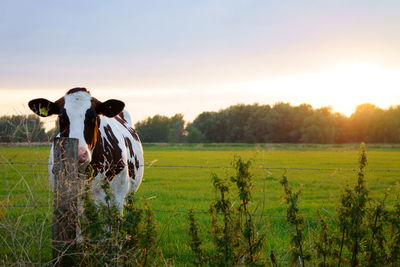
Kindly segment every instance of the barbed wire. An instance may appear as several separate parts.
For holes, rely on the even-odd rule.
[[[47,205],[0,205],[0,208],[48,208],[51,206]],[[167,210],[155,209],[151,209],[149,210],[155,213],[170,213],[185,214],[189,214],[190,212],[191,211],[181,210]],[[264,213],[252,213],[251,215],[255,217],[261,217],[280,218],[286,218],[286,215],[276,215]],[[193,211],[194,214],[198,214],[202,215],[209,214],[209,211],[203,210],[196,210],[198,211]],[[319,218],[316,216],[304,216],[302,217],[309,220],[313,220]]]
[[[279,170],[312,171],[323,171],[346,172],[357,172],[357,169],[333,168],[310,168],[288,167],[253,167],[253,169],[260,170]],[[194,165],[172,165],[150,164],[143,164],[142,167],[153,168],[185,168],[208,169],[233,169],[233,166],[216,166]],[[41,166],[49,166],[49,163],[41,162],[25,162],[17,161],[13,162],[11,161],[9,162],[0,162],[0,165],[18,165]],[[0,207],[5,208],[39,208],[50,207],[47,205],[0,205]],[[369,169],[365,171],[372,172],[393,172],[397,173],[400,172],[400,169]],[[188,211],[178,210],[163,210],[155,209],[154,212],[163,213],[188,213]],[[278,217],[273,215],[263,214],[252,214],[255,216],[265,216]],[[194,214],[207,214],[207,211],[195,211]],[[50,189],[49,191],[42,190],[41,193],[50,193]],[[283,216],[277,216],[280,217],[285,217]],[[309,217],[312,218],[317,218],[315,217]],[[42,173],[45,174],[45,172]]]
[[[11,208],[9,207],[16,208],[34,208],[49,207],[48,205],[0,205],[0,208]]]
[[[349,172],[357,172],[360,170],[353,168],[314,168],[292,167],[253,167],[253,169],[258,170],[286,170],[309,171],[328,171]],[[209,169],[233,169],[236,167],[230,166],[217,166],[195,165],[172,165],[150,164],[139,165],[140,167],[151,168],[186,168]],[[0,162],[0,165],[17,165],[38,166],[51,166],[51,164],[42,162],[22,162],[16,161],[14,162]],[[365,172],[399,172],[400,174],[400,169],[366,169]],[[114,164],[103,164],[98,167],[105,167],[116,166],[120,167],[120,165]]]

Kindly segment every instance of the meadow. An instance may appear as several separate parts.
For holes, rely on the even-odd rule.
[[[266,253],[273,249],[282,260],[287,253],[288,241],[285,207],[282,201],[283,190],[279,182],[283,174],[287,176],[292,187],[302,191],[299,204],[305,218],[307,238],[311,240],[315,227],[316,215],[320,213],[328,217],[333,215],[341,193],[345,186],[355,183],[358,157],[358,145],[300,145],[278,144],[248,145],[242,144],[210,145],[161,145],[149,144],[144,147],[146,164],[144,180],[136,196],[138,205],[148,204],[154,212],[158,231],[158,245],[165,257],[177,263],[185,263],[191,256],[188,244],[188,235],[187,210],[193,209],[200,225],[203,238],[207,240],[210,219],[207,212],[215,195],[211,180],[211,172],[221,177],[229,177],[234,172],[230,165],[237,156],[253,160],[254,186],[253,212],[268,231]],[[7,146],[0,146],[0,254],[10,259],[20,257],[26,261],[43,264],[51,260],[51,241],[52,194],[49,189],[47,174],[47,165],[49,146],[29,146],[25,147]],[[366,171],[366,180],[372,198],[383,199],[386,192],[388,206],[398,198],[400,175],[400,147],[395,145],[367,145],[368,165]]]

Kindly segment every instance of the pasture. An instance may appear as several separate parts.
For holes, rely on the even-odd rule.
[[[315,227],[315,218],[319,212],[329,217],[335,213],[335,206],[344,187],[355,182],[358,157],[358,145],[231,145],[187,145],[172,146],[146,145],[144,151],[146,165],[144,179],[136,197],[138,205],[148,204],[154,212],[159,235],[158,245],[166,258],[170,258],[177,263],[185,263],[191,253],[187,244],[187,210],[194,209],[202,230],[202,234],[206,239],[210,221],[206,213],[214,196],[210,173],[214,172],[221,177],[229,177],[233,172],[231,163],[236,155],[253,160],[254,184],[254,212],[268,230],[266,254],[272,249],[283,259],[287,251],[288,243],[285,207],[282,202],[283,189],[279,181],[284,172],[295,190],[301,190],[300,203],[301,212],[305,216],[307,228],[305,231],[310,239]],[[26,147],[0,146],[0,255],[11,258],[20,256],[34,263],[42,264],[51,260],[51,236],[52,194],[49,190],[47,174],[48,146],[34,146]],[[400,146],[391,146],[368,145],[367,150],[368,162],[366,178],[371,197],[381,200],[388,191],[387,201],[389,205],[395,201],[400,188]]]

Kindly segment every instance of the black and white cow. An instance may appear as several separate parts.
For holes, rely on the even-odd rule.
[[[112,193],[118,207],[122,211],[126,195],[132,191],[136,192],[142,181],[144,160],[142,146],[136,131],[132,128],[129,113],[124,109],[125,104],[118,100],[110,100],[102,102],[91,96],[89,91],[85,88],[73,88],[67,92],[65,96],[54,102],[42,98],[31,100],[29,104],[30,109],[39,116],[46,117],[52,115],[59,115],[59,136],[79,139],[78,159],[80,163],[89,163],[94,171],[94,178],[91,185],[94,201],[104,203],[105,194],[101,187],[104,179],[108,179]],[[50,153],[49,172],[50,185],[54,188],[53,161],[53,146]]]

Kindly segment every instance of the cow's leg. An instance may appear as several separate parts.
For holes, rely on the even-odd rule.
[[[115,204],[122,215],[125,202],[125,198],[129,191],[129,187],[127,181],[129,181],[126,176],[126,172],[122,171],[120,174],[113,178],[110,184],[110,190],[113,197],[113,204]],[[104,180],[108,178],[103,174],[99,174],[93,179],[91,188],[92,192],[93,199],[97,205],[102,204],[106,204],[105,199],[106,195],[102,187]],[[123,180],[122,177],[126,177]]]
[[[91,185],[90,187],[93,200],[97,205],[104,204],[105,204],[105,197],[106,195],[102,186],[106,178],[106,176],[100,173],[99,172],[94,178],[91,183]]]
[[[125,199],[128,193],[129,193],[130,185],[130,179],[128,175],[128,168],[126,165],[125,167],[119,174],[115,176],[110,186],[113,194],[115,203],[119,210],[121,214],[122,214],[125,203]]]

